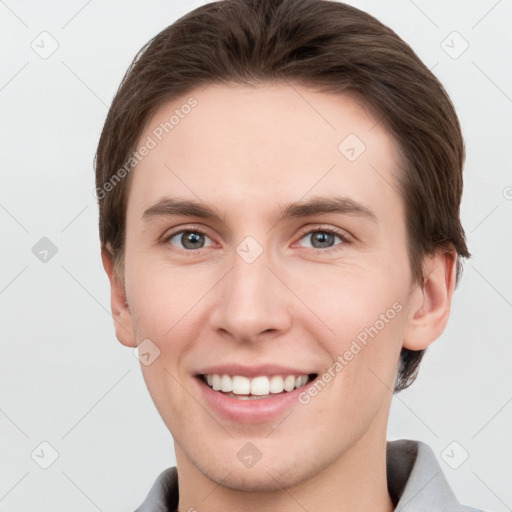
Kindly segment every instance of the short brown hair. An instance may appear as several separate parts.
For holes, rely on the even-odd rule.
[[[440,249],[455,250],[457,254],[457,279],[460,273],[460,256],[469,257],[459,213],[463,182],[462,171],[465,154],[463,138],[455,110],[442,85],[406,43],[393,31],[365,12],[339,2],[320,0],[225,0],[202,6],[184,16],[158,34],[138,53],[125,75],[111,106],[99,142],[95,163],[100,215],[99,224],[101,243],[112,252],[116,266],[122,272],[127,201],[131,174],[124,172],[121,179],[113,182],[134,150],[143,129],[159,106],[200,86],[215,83],[254,84],[271,81],[291,82],[316,87],[330,93],[355,92],[395,137],[401,154],[402,166],[398,187],[404,202],[408,236],[408,248],[413,278],[418,285],[424,280],[422,268],[424,256]],[[403,390],[415,380],[423,352],[402,348],[395,391]]]

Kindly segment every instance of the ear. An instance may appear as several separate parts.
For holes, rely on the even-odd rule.
[[[447,324],[450,312],[452,297],[456,282],[456,267],[457,255],[455,250],[448,250],[444,249],[426,257],[424,263],[425,280],[415,288],[412,293],[411,303],[413,306],[410,312],[410,318],[405,333],[403,347],[414,351],[423,350],[440,337]]]
[[[114,260],[111,251],[106,247],[102,245],[101,255],[104,268],[110,281],[111,295],[111,305],[112,315],[116,332],[116,336],[120,343],[128,347],[137,347],[136,338],[134,332],[131,314],[126,298],[125,286],[119,280],[115,274],[114,267]]]

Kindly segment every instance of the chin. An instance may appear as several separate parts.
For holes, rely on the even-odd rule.
[[[250,474],[244,477],[232,474],[224,480],[217,482],[220,485],[231,490],[250,493],[269,493],[278,491],[291,486],[284,482],[277,481],[267,474],[268,475],[261,475],[250,478]]]
[[[220,486],[236,491],[245,492],[259,492],[264,493],[280,491],[297,485],[311,477],[318,468],[307,461],[303,461],[299,464],[295,457],[283,457],[279,459],[270,459],[265,462],[261,460],[253,467],[247,468],[237,460],[233,461],[226,460],[211,466],[207,461],[196,461],[195,465],[203,475]],[[304,468],[309,469],[304,472]]]

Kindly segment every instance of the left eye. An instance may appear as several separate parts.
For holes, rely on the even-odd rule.
[[[311,231],[303,236],[301,240],[309,240],[309,245],[305,246],[320,249],[333,247],[335,245],[340,245],[335,243],[335,238],[339,239],[340,243],[345,242],[344,238],[339,234],[328,230],[318,230],[314,231]]]
[[[176,243],[180,243],[183,245],[180,248],[189,250],[200,249],[207,246],[205,243],[209,239],[206,234],[198,231],[190,230],[186,230],[178,232],[168,238],[168,242],[172,245],[176,245]],[[211,242],[208,246],[213,245]]]

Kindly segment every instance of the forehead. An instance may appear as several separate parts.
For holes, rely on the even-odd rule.
[[[129,197],[136,195],[146,205],[162,196],[164,182],[173,189],[174,194],[224,200],[243,198],[246,204],[263,193],[281,194],[294,201],[310,193],[326,193],[336,187],[337,191],[361,200],[366,196],[386,195],[399,201],[395,183],[399,165],[394,139],[357,96],[351,93],[330,94],[292,83],[267,83],[253,86],[232,84],[226,85],[213,84],[163,104],[148,122],[139,140],[138,148],[151,139],[152,148],[136,167]]]

